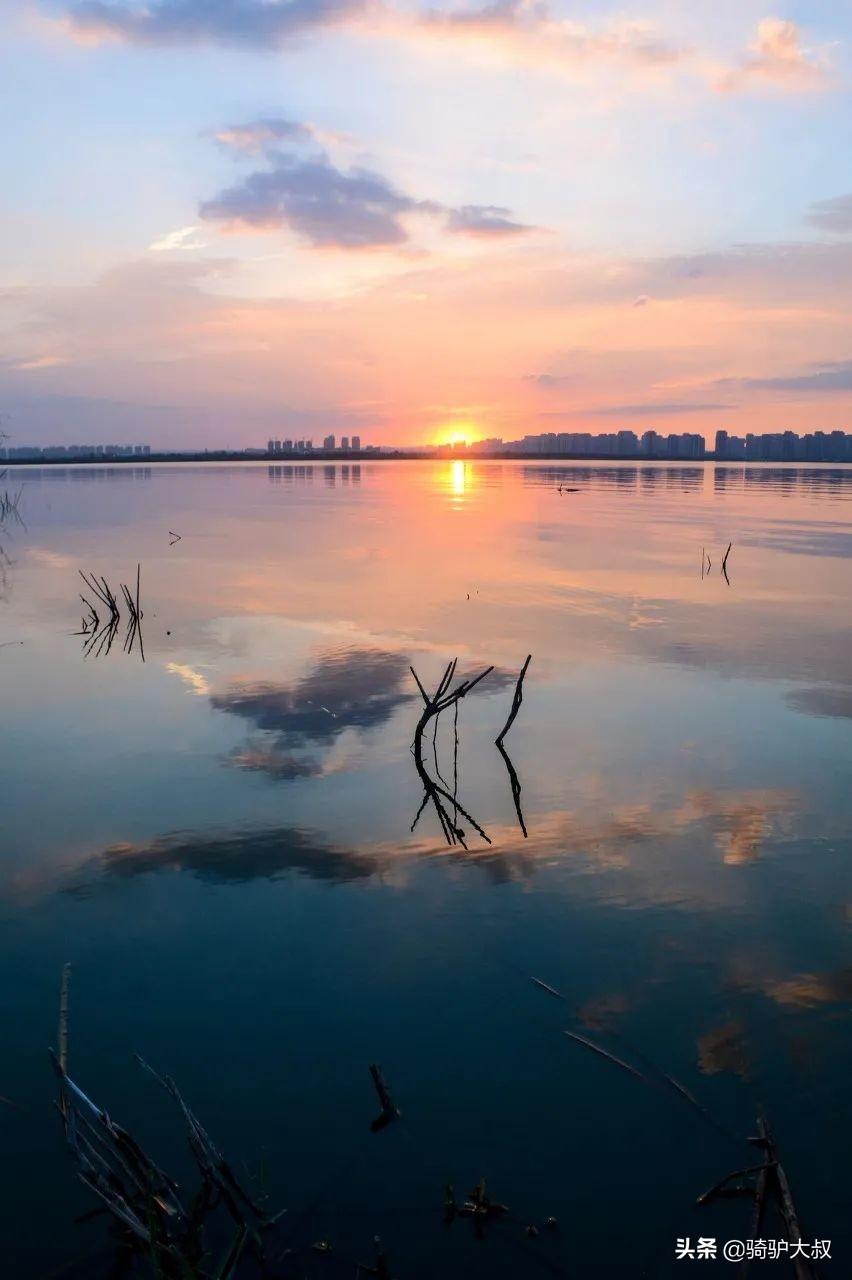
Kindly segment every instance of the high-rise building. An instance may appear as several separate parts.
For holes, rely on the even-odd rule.
[[[335,437],[333,434],[325,437],[323,441],[323,449],[327,451],[333,451],[335,448]]]
[[[715,447],[714,452],[717,459],[723,459],[727,457],[728,447],[728,432],[722,428],[716,431],[715,440]]]
[[[341,439],[341,444],[340,446],[341,450],[348,451],[349,447],[349,437],[344,435]]]
[[[361,451],[361,440],[360,436],[352,436],[352,447],[353,451]]]

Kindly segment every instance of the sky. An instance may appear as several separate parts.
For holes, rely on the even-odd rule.
[[[0,212],[0,425],[14,444],[150,442],[155,448],[252,447],[276,437],[358,434],[365,443],[404,444],[558,431],[745,431],[852,429],[852,8],[846,0],[484,0],[26,0],[1,0],[0,99],[6,178]]]

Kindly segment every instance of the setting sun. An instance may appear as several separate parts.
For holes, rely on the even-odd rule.
[[[437,430],[434,442],[436,445],[443,446],[469,445],[477,436],[473,424],[466,421],[454,421],[445,424]]]

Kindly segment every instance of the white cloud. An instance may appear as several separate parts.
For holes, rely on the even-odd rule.
[[[199,227],[193,225],[181,228],[164,234],[153,241],[148,247],[149,252],[166,252],[199,250],[207,247],[206,242],[198,238]]]

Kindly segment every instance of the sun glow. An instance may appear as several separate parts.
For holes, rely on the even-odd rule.
[[[440,446],[446,446],[469,445],[476,436],[474,425],[466,421],[453,421],[445,424],[437,430],[434,443]]]

